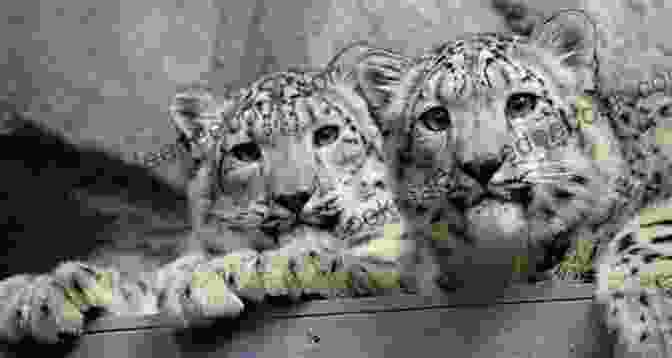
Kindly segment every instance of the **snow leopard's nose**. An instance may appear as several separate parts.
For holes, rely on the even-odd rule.
[[[278,204],[291,211],[295,213],[299,213],[311,197],[311,193],[307,191],[300,191],[290,194],[286,194],[278,195],[274,196],[273,200]]]
[[[474,160],[467,162],[462,165],[462,170],[477,181],[483,186],[486,187],[489,182],[502,165],[503,161],[498,157],[493,155],[474,159]]]

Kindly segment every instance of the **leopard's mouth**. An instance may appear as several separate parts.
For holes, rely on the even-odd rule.
[[[480,188],[480,190],[471,190],[465,195],[459,195],[449,196],[446,200],[462,213],[466,212],[470,209],[478,206],[487,201],[493,201],[502,203],[509,203],[518,205],[526,211],[533,199],[533,185],[525,182],[518,182],[505,185],[491,185],[486,188]]]
[[[516,236],[526,239],[529,232],[531,204],[534,198],[534,189],[531,184],[523,182],[517,182],[504,185],[481,187],[477,190],[462,191],[462,195],[448,196],[444,202],[448,205],[443,205],[431,214],[430,224],[440,223],[448,225],[450,231],[464,237],[470,241],[479,241],[479,236],[500,237],[510,239]]]
[[[448,225],[449,230],[463,238],[467,241],[476,243],[491,240],[513,240],[527,246],[537,272],[547,270],[557,264],[564,256],[569,247],[570,237],[575,233],[576,227],[558,217],[541,219],[534,211],[532,204],[534,197],[534,187],[531,183],[518,182],[499,186],[491,186],[470,197],[452,198],[447,199],[457,211],[443,209],[435,211],[430,220],[431,224],[441,223]],[[558,225],[551,225],[554,221]]]

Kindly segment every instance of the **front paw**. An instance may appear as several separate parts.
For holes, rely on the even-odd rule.
[[[345,271],[341,257],[327,250],[316,250],[305,247],[301,248],[287,246],[277,250],[270,250],[260,253],[253,250],[241,250],[213,259],[209,264],[222,275],[233,290],[240,296],[254,302],[262,302],[266,296],[275,297],[286,297],[296,302],[304,295],[315,295],[327,298],[347,295],[348,290],[351,286],[349,273]]]
[[[397,266],[391,263],[368,259],[356,258],[356,262],[346,265],[350,277],[351,293],[354,296],[376,296],[413,291],[413,285],[415,280],[411,277],[404,276]]]
[[[31,338],[44,343],[55,343],[67,337],[79,336],[82,331],[86,312],[95,307],[104,308],[112,302],[110,282],[109,276],[102,271],[80,263],[69,262],[61,265],[50,275],[19,275],[10,277],[0,282],[0,336],[10,342],[17,342],[24,338]]]
[[[243,249],[213,258],[207,265],[218,273],[238,296],[253,302],[262,302],[266,294],[266,290],[262,273],[264,265],[262,261],[262,257],[257,251],[250,249]]]
[[[160,311],[167,313],[172,316],[182,319],[185,325],[197,324],[199,322],[222,317],[236,317],[244,310],[244,304],[228,285],[224,277],[211,265],[206,257],[201,255],[190,255],[181,258],[161,269],[158,273],[157,284],[159,295],[158,305]]]
[[[579,240],[576,247],[568,253],[560,263],[555,267],[553,274],[556,279],[564,281],[589,281],[592,279],[593,269],[594,244],[588,240]]]
[[[342,256],[335,251],[324,249],[319,250],[307,248],[291,252],[269,252],[265,257],[264,281],[266,285],[268,294],[272,296],[286,296],[298,298],[304,295],[328,298],[348,296],[352,285],[351,275],[345,268]]]

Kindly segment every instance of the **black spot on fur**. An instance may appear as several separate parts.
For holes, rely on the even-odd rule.
[[[51,311],[49,307],[46,303],[42,303],[40,306],[40,311],[41,315],[46,317],[47,316],[49,315]]]
[[[138,281],[138,286],[144,295],[145,294],[149,291],[149,288],[147,284],[143,281]]]
[[[636,268],[632,268],[631,271],[631,275],[637,275],[639,272],[639,268],[635,267]]]
[[[620,120],[626,125],[630,123],[630,117],[629,115],[625,113],[621,113],[619,117]]]
[[[628,234],[622,237],[618,242],[618,252],[622,252],[630,247],[635,244],[634,237],[633,239],[632,233],[628,233]]]
[[[639,297],[639,302],[644,306],[648,307],[649,305],[649,301],[648,297],[645,294],[641,294]]]
[[[645,331],[640,335],[639,341],[640,339],[640,342],[642,342],[646,340],[649,336],[649,333]]]
[[[632,248],[627,251],[627,254],[632,255],[636,255],[640,253],[643,249],[644,248],[638,247],[634,247],[636,248]]]
[[[157,297],[157,304],[159,308],[162,308],[164,305],[167,298],[166,293],[162,291],[162,292],[159,293]]]
[[[660,221],[655,221],[647,224],[641,225],[640,226],[640,227],[645,228],[650,227],[656,225],[672,225],[672,220],[662,220]]]
[[[418,204],[415,209],[416,209],[417,213],[422,215],[422,214],[426,213],[429,209],[429,208],[423,205],[419,204]]]
[[[656,259],[662,256],[661,254],[653,253],[649,254],[644,255],[642,259],[644,263],[648,263],[647,264],[652,262]]]
[[[566,190],[558,188],[558,189],[555,190],[555,194],[556,198],[561,199],[570,199],[574,197],[574,194]]]
[[[664,243],[670,241],[672,241],[672,235],[663,235],[665,236],[656,237],[651,240],[651,243],[655,244],[660,243]]]
[[[587,184],[587,178],[582,176],[576,175],[575,175],[571,177],[570,181],[576,183],[580,185],[584,185]]]
[[[125,300],[128,301],[132,298],[132,293],[127,288],[123,287],[121,287],[120,290]]]

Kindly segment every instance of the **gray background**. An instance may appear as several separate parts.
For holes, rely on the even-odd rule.
[[[507,30],[507,19],[494,11],[491,0],[262,0],[22,0],[0,2],[0,72],[5,80],[0,82],[0,94],[13,93],[20,103],[38,119],[78,140],[95,140],[111,149],[128,153],[153,150],[174,140],[175,135],[168,123],[166,108],[177,84],[207,78],[217,90],[244,85],[261,74],[299,64],[324,65],[336,50],[353,40],[367,40],[413,54],[439,41],[451,39],[462,32]],[[529,7],[525,13],[535,16],[563,8],[583,8],[595,15],[601,25],[605,57],[619,75],[613,78],[638,78],[651,71],[651,65],[669,62],[664,55],[667,47],[672,48],[667,22],[672,18],[672,4],[667,0],[567,0],[503,1],[498,2]],[[167,165],[157,170],[178,183],[184,182],[175,166]],[[627,64],[636,64],[638,68],[628,70]]]

